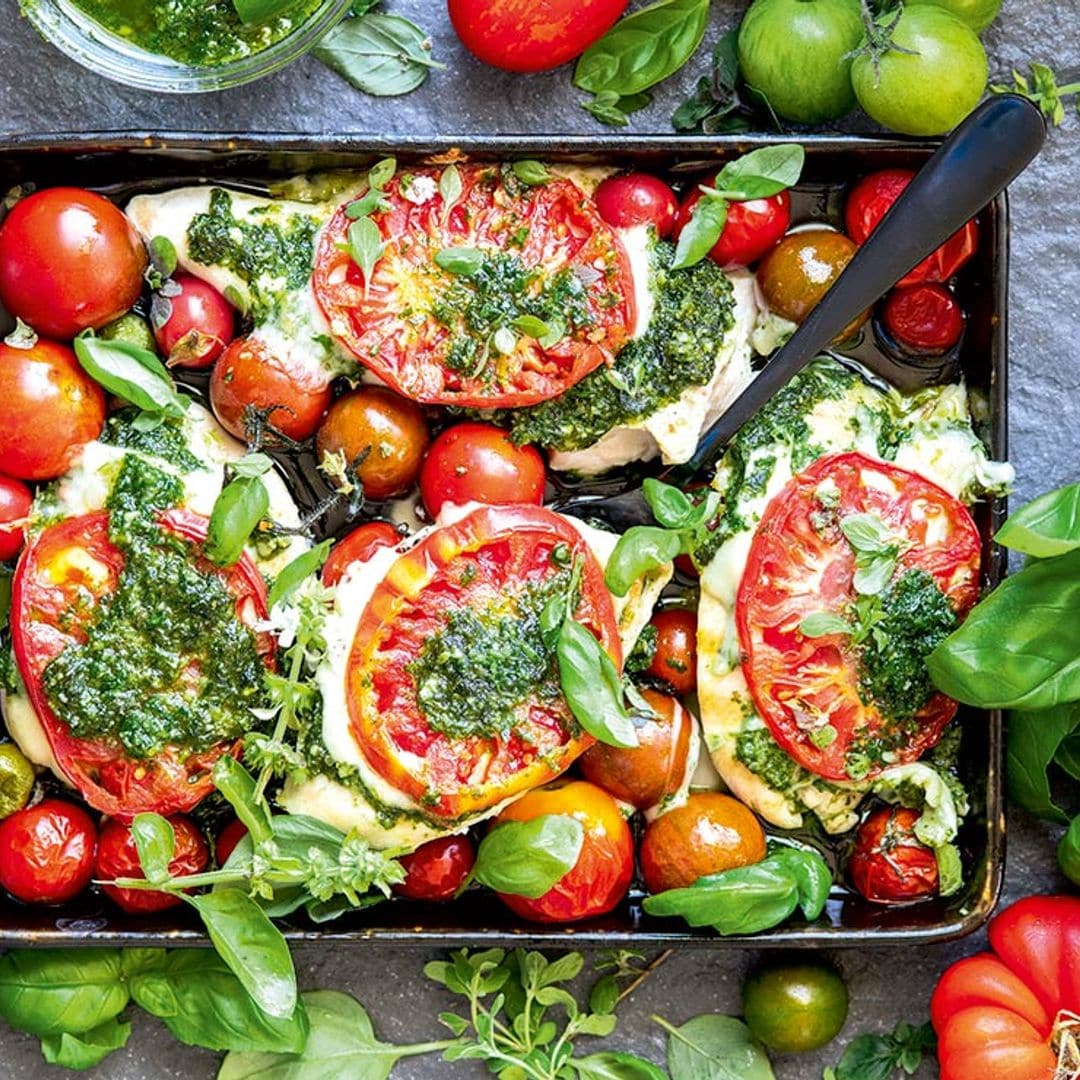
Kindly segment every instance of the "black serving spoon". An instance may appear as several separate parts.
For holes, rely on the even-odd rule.
[[[898,281],[978,213],[1015,179],[1037,155],[1046,138],[1046,124],[1035,105],[1018,95],[1001,95],[984,102],[948,137],[909,184],[818,305],[764,369],[703,436],[690,462],[667,469],[659,479],[678,483],[714,463],[742,426],[863,312],[872,307]],[[633,525],[651,523],[652,515],[639,487],[614,495],[578,495],[555,501],[553,510],[597,519],[621,531]],[[937,369],[892,364],[876,373],[904,389],[914,389],[937,380]],[[873,357],[860,362],[873,371]]]

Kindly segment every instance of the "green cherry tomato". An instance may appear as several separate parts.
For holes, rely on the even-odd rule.
[[[905,8],[892,32],[891,43],[904,51],[891,47],[875,60],[865,53],[854,60],[851,79],[860,104],[870,117],[889,129],[906,134],[925,136],[942,134],[952,129],[971,112],[983,95],[989,73],[986,53],[974,30],[941,7],[928,5]],[[886,26],[893,16],[885,15],[878,23]]]
[[[934,5],[945,9],[959,18],[979,34],[988,27],[999,14],[1003,0],[907,0],[907,6]]]
[[[843,117],[856,106],[851,81],[852,53],[859,46],[864,31],[859,0],[754,0],[739,29],[738,47],[741,70],[748,83],[765,96],[778,116],[801,123],[818,123]]]
[[[785,1053],[815,1050],[831,1042],[843,1027],[848,1012],[848,992],[840,975],[830,967],[819,964],[806,963],[763,967],[750,974],[743,988],[744,1019],[753,1036],[771,1050]]]
[[[30,796],[35,780],[35,773],[33,767],[14,743],[0,744],[0,819],[8,817],[25,806]]]

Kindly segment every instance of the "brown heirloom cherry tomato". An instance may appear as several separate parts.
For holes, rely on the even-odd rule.
[[[652,225],[660,238],[668,238],[674,229],[679,209],[677,197],[669,185],[658,178],[646,173],[635,172],[606,178],[598,187],[594,196],[599,212],[607,223],[618,228],[628,228],[644,224]]]
[[[790,225],[790,195],[786,190],[769,198],[730,203],[724,228],[719,239],[709,253],[711,258],[722,267],[747,266],[761,258],[781,240]],[[680,207],[676,229],[677,236],[689,221],[695,206],[704,195],[696,186]]]
[[[420,477],[421,492],[425,508],[435,518],[445,502],[462,505],[475,501],[494,505],[542,503],[546,477],[543,459],[534,446],[515,446],[503,429],[484,423],[466,422],[447,429],[435,439],[424,462]]]
[[[594,785],[580,780],[532,790],[501,812],[496,822],[529,820],[548,814],[572,816],[581,822],[585,830],[584,841],[577,864],[550,890],[536,899],[499,893],[501,900],[520,917],[539,922],[571,922],[602,915],[612,910],[627,893],[633,873],[633,841],[630,829],[613,797]]]
[[[659,805],[665,797],[677,791],[685,776],[690,747],[693,718],[674,697],[647,688],[642,693],[656,715],[638,725],[636,730],[639,746],[633,749],[625,749],[597,743],[578,760],[581,770],[586,779],[601,787],[615,798],[643,810]]]
[[[179,295],[168,297],[171,308],[169,318],[159,327],[155,328],[155,339],[169,366],[193,369],[208,368],[221,354],[234,337],[234,315],[232,306],[213,286],[190,274],[178,273],[173,278],[173,283],[181,289]]]
[[[40,338],[31,349],[15,348],[0,342],[0,473],[21,479],[36,481],[52,479],[66,472],[85,444],[97,438],[101,431],[105,416],[105,399],[102,390],[81,368],[72,350],[63,345]]]
[[[332,394],[327,375],[321,370],[300,369],[297,365],[272,353],[264,342],[252,336],[239,338],[232,342],[214,366],[210,382],[210,401],[219,422],[237,438],[246,439],[245,414],[249,406],[258,411],[267,411],[269,425],[292,440],[303,440],[313,435],[331,402]]]
[[[866,899],[882,903],[906,902],[926,898],[937,894],[939,873],[935,852],[918,840],[912,828],[922,814],[914,809],[894,806],[877,810],[859,827],[855,847],[848,861],[848,872],[857,891]]]
[[[357,474],[367,497],[378,500],[401,494],[409,489],[416,481],[429,437],[423,414],[415,403],[384,387],[366,387],[345,393],[334,402],[318,430],[316,438],[316,452],[321,462],[325,455],[343,455],[346,464],[351,465],[363,456],[357,468]]]
[[[964,328],[964,318],[961,308],[952,293],[943,285],[929,283],[894,289],[886,300],[882,310],[882,321],[887,332],[896,344],[910,352],[918,354],[939,355],[954,347],[961,338]]]
[[[245,824],[238,819],[232,819],[222,830],[217,839],[215,850],[217,865],[223,866],[241,839],[249,833]]]
[[[696,688],[696,650],[697,618],[695,612],[681,608],[666,608],[656,612],[650,622],[657,629],[656,649],[648,673],[668,683],[676,693],[681,695],[690,693]]]
[[[322,570],[322,579],[325,585],[334,586],[339,582],[353,563],[370,559],[376,550],[385,547],[393,547],[402,539],[401,535],[393,525],[384,521],[363,523],[334,545]]]
[[[102,829],[94,869],[97,880],[108,881],[119,877],[144,878],[136,846],[129,827],[115,819],[105,821]],[[170,874],[176,876],[198,873],[205,869],[209,862],[209,851],[203,836],[189,818],[175,814],[168,819],[173,828],[175,840],[175,854],[169,865]],[[181,897],[157,891],[122,888],[106,884],[104,890],[125,912],[137,914],[159,912],[182,903]]]
[[[23,198],[14,206],[0,228],[0,300],[10,313],[29,323],[40,335],[68,340],[87,327],[100,328],[125,313],[140,296],[147,259],[145,248],[134,227],[119,209],[101,195],[75,188],[46,189]]]
[[[0,885],[19,900],[30,903],[54,904],[70,900],[88,886],[92,878],[97,831],[91,818],[81,807],[58,799],[47,799],[16,812],[0,822]]]
[[[32,501],[32,495],[29,488],[21,481],[0,475],[0,561],[6,561],[14,558],[22,548],[25,539],[22,524],[29,513]]]
[[[405,880],[393,887],[397,894],[410,899],[437,902],[452,900],[468,876],[475,861],[475,849],[468,836],[458,835],[438,838],[422,845],[415,851],[400,858],[399,862],[406,871]]]
[[[759,862],[766,856],[766,843],[763,829],[755,815],[743,804],[730,796],[714,792],[691,793],[686,803],[663,814],[648,826],[640,850],[640,863],[647,887],[652,894],[689,886],[703,876]]]

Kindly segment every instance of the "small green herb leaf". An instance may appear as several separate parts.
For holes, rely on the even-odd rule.
[[[649,1061],[628,1053],[607,1051],[594,1054],[572,1061],[580,1080],[668,1080],[664,1070]]]
[[[439,193],[443,203],[445,216],[461,196],[463,188],[460,171],[456,165],[450,163],[443,170],[440,176],[438,187]]]
[[[999,544],[1038,558],[1052,558],[1080,548],[1080,484],[1073,484],[1050,492],[1038,498],[1011,514],[994,538]]]
[[[325,540],[291,560],[277,575],[269,592],[267,602],[270,609],[282,601],[289,598],[304,581],[319,572],[329,555],[333,541]]]
[[[580,822],[570,816],[548,814],[526,821],[509,821],[496,826],[481,840],[471,878],[498,892],[537,898],[550,890],[576,865],[583,843],[584,831]]]
[[[603,123],[616,127],[626,126],[629,121],[629,114],[640,110],[651,104],[652,96],[645,92],[623,96],[614,91],[601,91],[592,99],[581,103],[582,107]]]
[[[1054,72],[1048,65],[1033,62],[1030,66],[1030,79],[1015,69],[1012,71],[1013,85],[993,84],[990,88],[993,93],[1008,93],[1019,94],[1031,100],[1054,126],[1059,126],[1067,116],[1063,98],[1080,96],[1080,82],[1074,82],[1060,87]]]
[[[42,1056],[47,1063],[73,1070],[85,1070],[95,1067],[114,1051],[125,1047],[131,1032],[131,1024],[112,1018],[90,1031],[77,1035],[68,1032],[42,1037],[41,1042]]]
[[[384,246],[378,226],[368,217],[363,217],[351,223],[347,233],[350,256],[364,275],[365,290],[370,287],[373,271],[384,250]]]
[[[521,315],[513,320],[513,328],[522,334],[540,341],[549,335],[551,328],[544,320],[532,315]]]
[[[250,453],[229,464],[229,469],[232,475],[241,477],[254,478],[264,475],[273,468],[273,462],[267,455],[260,453]]]
[[[804,636],[812,638],[827,636],[834,634],[852,634],[854,630],[850,623],[838,615],[827,612],[816,612],[802,619],[799,625],[799,630]]]
[[[230,566],[237,562],[253,532],[269,511],[269,493],[260,478],[239,476],[224,487],[215,501],[209,522],[207,537],[204,547],[207,557],[220,566]]]
[[[857,1036],[846,1048],[837,1066],[829,1072],[835,1080],[890,1080],[898,1069],[909,1075],[914,1075],[918,1070],[924,1055],[932,1052],[937,1042],[930,1024],[917,1026],[901,1021],[889,1035],[865,1034]]]
[[[805,159],[805,152],[802,146],[797,144],[779,144],[758,149],[728,163],[722,168],[716,179],[715,188],[731,201],[743,201],[770,197],[795,185],[800,178]]]
[[[270,813],[265,801],[257,795],[255,783],[251,775],[240,762],[230,755],[224,755],[214,764],[213,777],[215,787],[229,803],[240,820],[248,830],[253,842],[260,843],[270,839],[273,833]]]
[[[482,249],[471,247],[453,247],[442,249],[436,253],[434,260],[439,267],[450,273],[467,277],[477,273],[482,267],[487,256]]]
[[[679,235],[672,269],[681,269],[695,265],[704,259],[720,238],[727,220],[728,204],[726,200],[714,194],[704,194],[694,206],[689,220]]]
[[[74,340],[74,348],[81,367],[97,382],[108,391],[151,413],[159,413],[178,418],[184,416],[190,400],[176,392],[167,369],[153,353],[123,341],[102,339],[87,333],[79,336]]]
[[[380,160],[369,170],[367,179],[370,191],[383,192],[397,171],[397,163],[396,158],[391,156]]]
[[[617,747],[634,748],[638,743],[635,726],[623,703],[622,681],[610,657],[590,631],[572,618],[565,618],[562,624],[558,641],[557,654],[561,685],[566,701],[579,724],[600,742]]]
[[[175,854],[175,837],[173,827],[167,819],[157,813],[142,813],[135,816],[131,824],[131,833],[137,849],[140,865],[146,879],[152,883],[164,882],[169,876],[169,865]]]
[[[178,267],[178,256],[174,245],[168,237],[159,235],[152,238],[147,245],[148,253],[151,265],[162,280],[172,277]]]
[[[551,181],[552,177],[550,172],[544,163],[531,159],[515,160],[511,166],[514,176],[522,183],[528,186],[541,186]]]
[[[626,596],[634,584],[643,576],[664,567],[685,551],[684,539],[680,532],[652,526],[632,526],[618,540],[605,569],[605,582],[609,590],[616,596]]]
[[[667,1061],[672,1080],[774,1080],[774,1074],[764,1049],[752,1036],[745,1023],[733,1017],[711,1014],[706,1014],[694,1018],[677,1028],[656,1015],[651,1018],[668,1032]]]

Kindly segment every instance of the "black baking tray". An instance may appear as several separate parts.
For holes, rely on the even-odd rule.
[[[390,901],[319,927],[305,920],[281,924],[290,940],[338,944],[380,943],[433,947],[482,946],[757,947],[804,948],[926,944],[954,939],[975,931],[988,919],[999,898],[1004,866],[1005,828],[1002,782],[1002,714],[961,709],[963,771],[974,805],[960,838],[967,880],[960,895],[916,905],[885,907],[869,904],[837,885],[821,919],[810,925],[793,920],[778,929],[750,937],[724,937],[643,915],[637,889],[609,916],[567,927],[532,926],[515,918],[492,896],[476,891],[447,906]],[[360,167],[392,153],[405,163],[460,153],[478,161],[536,157],[557,161],[642,168],[671,176],[703,174],[723,160],[777,140],[773,136],[677,137],[464,136],[412,139],[378,136],[108,133],[31,134],[0,138],[0,192],[19,185],[81,185],[118,197],[206,180],[246,186],[307,171]],[[956,286],[969,320],[958,361],[972,391],[986,404],[978,430],[998,460],[1007,454],[1007,319],[1008,203],[1004,193],[982,212],[980,249]],[[184,907],[151,917],[127,916],[95,891],[62,908],[36,908],[0,898],[0,946],[147,945],[196,945],[208,942],[198,922]],[[838,220],[843,184],[880,167],[918,167],[932,151],[934,144],[865,137],[800,135],[808,160],[795,201],[795,217]],[[1004,553],[989,540],[1006,513],[1001,499],[981,505],[975,514],[984,539],[983,587],[995,585],[1005,572]]]

